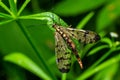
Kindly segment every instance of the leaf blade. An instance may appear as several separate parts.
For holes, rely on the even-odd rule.
[[[20,67],[24,68],[29,71],[35,74],[41,78],[43,79],[50,80],[52,79],[45,73],[44,72],[40,67],[37,67],[39,66],[35,63],[29,58],[21,53],[15,52],[16,53],[12,53],[4,57],[4,61],[12,62],[13,63],[20,66]]]

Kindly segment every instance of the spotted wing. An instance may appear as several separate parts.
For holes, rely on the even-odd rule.
[[[66,28],[66,31],[70,34],[68,35],[76,39],[80,42],[88,44],[86,43],[93,43],[98,41],[99,39],[100,41],[100,36],[96,33],[92,31],[86,30],[82,30],[70,28]]]
[[[58,32],[56,32],[55,35],[55,45],[56,45],[55,49],[56,57],[56,61],[58,68],[61,72],[66,73],[70,70],[71,64],[71,52],[68,48],[64,40]]]

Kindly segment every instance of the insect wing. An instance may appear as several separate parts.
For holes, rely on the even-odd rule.
[[[86,43],[93,43],[98,41],[99,39],[100,41],[100,36],[96,33],[92,31],[86,30],[82,30],[70,28],[66,28],[66,31],[68,31],[70,36],[76,39],[80,42],[88,44]]]
[[[56,61],[58,68],[62,73],[66,73],[69,72],[71,65],[71,52],[68,48],[64,40],[58,32],[55,32],[55,45],[56,45],[55,49],[56,57]]]

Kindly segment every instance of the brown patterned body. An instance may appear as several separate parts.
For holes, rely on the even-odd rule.
[[[70,54],[71,56],[70,52],[67,53],[70,53],[66,56],[65,52],[66,52],[65,50],[67,50],[67,46],[69,47],[72,52],[73,53],[74,53],[81,68],[83,68],[82,62],[78,54],[78,52],[74,43],[71,38],[72,37],[76,39],[80,42],[87,43],[93,43],[99,40],[100,39],[99,34],[98,36],[95,32],[89,31],[81,30],[69,28],[65,28],[61,26],[59,26],[55,24],[55,25],[52,26],[54,27],[56,31],[55,35],[56,33],[56,37],[57,39],[59,38],[59,40],[58,39],[57,41],[56,45],[58,46],[62,46],[60,47],[56,47],[57,58],[57,62],[59,70],[62,72],[68,72],[70,68],[71,64],[71,58]],[[62,55],[61,58],[59,54],[58,56],[58,53],[61,54]],[[59,52],[58,49],[60,49],[61,51]],[[64,50],[62,50],[63,49],[64,47]],[[67,57],[64,57],[65,56]],[[62,61],[59,61],[60,60]],[[65,60],[67,61],[64,61]]]
[[[70,51],[65,43],[65,42],[61,36],[58,32],[55,32],[55,37],[56,41],[55,45],[56,43],[55,53],[56,51],[56,60],[58,68],[62,73],[66,73],[70,70],[71,64],[71,51]]]

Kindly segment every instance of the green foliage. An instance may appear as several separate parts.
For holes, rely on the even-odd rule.
[[[98,1],[94,0],[90,1],[92,0],[75,0],[77,1],[71,0],[65,0],[67,1],[63,1],[56,6],[55,7],[54,9],[56,13],[57,11],[57,13],[65,16],[68,15],[75,15],[81,13],[82,13],[89,10],[94,9],[106,3],[108,1],[104,0],[96,0]]]
[[[0,79],[5,80],[37,80],[36,78],[40,79],[51,80],[55,80],[59,79],[66,80],[87,80],[88,78],[92,80],[106,80],[104,79],[113,80],[118,80],[120,77],[119,78],[120,71],[119,66],[120,68],[120,47],[119,34],[120,34],[118,30],[119,30],[120,23],[119,25],[120,18],[119,20],[120,12],[120,0],[91,0],[68,0],[57,2],[49,2],[47,3],[41,0],[35,0],[30,3],[30,0],[26,0],[21,4],[19,4],[19,1],[15,0],[0,0],[0,62],[1,66],[0,73],[1,71],[0,78]],[[79,67],[79,66],[73,58],[73,64],[69,73],[64,74],[60,73],[56,66],[54,50],[55,46],[54,41],[54,34],[53,36],[54,28],[53,30],[52,26],[54,23],[67,27],[67,23],[62,20],[65,18],[67,22],[74,25],[74,24],[78,25],[75,27],[79,29],[82,28],[92,30],[96,30],[96,32],[100,34],[101,38],[101,39],[98,43],[94,44],[89,44],[81,46],[80,53],[85,67],[82,71]],[[118,38],[111,35],[108,34],[112,32],[118,33]],[[40,5],[40,8],[38,8],[34,9],[34,8],[39,6],[38,2],[39,3],[45,4],[46,5],[45,6]],[[57,15],[59,15],[64,18],[62,19]],[[40,13],[32,13],[34,12],[42,12]],[[47,5],[46,4],[50,3],[52,5]],[[47,11],[46,10],[50,12],[44,12],[42,11]],[[47,9],[43,8],[47,6]],[[31,8],[28,7],[31,6]],[[80,19],[83,18],[82,20]],[[29,73],[34,73],[32,74]]]
[[[43,72],[41,68],[36,65],[38,64],[36,64],[32,61],[30,60],[32,59],[30,59],[24,55],[20,53],[12,53],[4,57],[4,60],[7,61],[14,63],[24,68],[37,75],[41,78],[47,80],[51,80],[51,79],[47,74]]]

